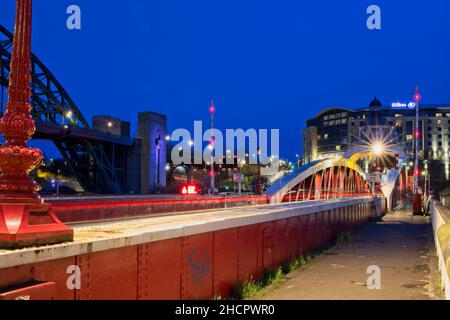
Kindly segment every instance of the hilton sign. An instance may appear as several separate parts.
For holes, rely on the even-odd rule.
[[[392,109],[415,109],[416,106],[416,102],[403,103],[399,102],[395,102],[391,104]]]

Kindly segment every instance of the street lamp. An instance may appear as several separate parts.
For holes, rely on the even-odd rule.
[[[71,119],[73,115],[73,112],[70,110],[66,112],[66,117],[67,119]]]
[[[378,156],[382,155],[384,151],[384,147],[381,143],[377,143],[373,146],[372,150],[373,148],[373,153]]]
[[[419,91],[419,87],[417,85],[416,90],[414,95],[414,99],[416,103],[416,112],[415,131],[414,136],[415,142],[414,177],[413,200],[413,214],[420,214],[422,211],[422,201],[421,196],[419,192],[419,177],[420,173],[419,162],[419,139],[420,135],[419,126],[419,105],[422,97]]]
[[[215,192],[215,180],[214,161],[214,157],[213,152],[215,139],[214,138],[213,132],[214,126],[214,117],[216,109],[215,104],[213,99],[211,99],[209,110],[211,118],[211,133],[210,142],[211,154],[211,158],[210,167],[211,165],[210,174],[210,179],[211,191],[213,195]]]
[[[260,148],[258,148],[257,155],[257,177],[256,194],[258,195],[262,195],[263,191],[262,190],[262,184],[261,173],[261,169],[260,158],[262,153]]]

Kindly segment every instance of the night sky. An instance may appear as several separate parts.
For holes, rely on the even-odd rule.
[[[193,120],[208,121],[209,99],[214,98],[218,107],[216,123],[219,128],[279,128],[281,132],[281,156],[292,158],[301,151],[301,134],[306,120],[328,106],[365,107],[376,94],[385,105],[398,100],[410,100],[416,84],[420,84],[424,103],[450,103],[450,1],[446,0],[325,0],[308,1],[290,0],[269,1],[259,0],[134,0],[128,1],[76,0],[34,0],[33,50],[58,78],[89,121],[94,114],[108,114],[132,121],[134,134],[138,111],[153,111],[168,114],[170,129],[193,128]],[[69,31],[66,27],[66,8],[71,4],[80,5],[82,12],[82,31]],[[373,3],[382,8],[382,31],[371,31],[366,28],[366,9]],[[0,22],[12,30],[15,0],[0,0]]]

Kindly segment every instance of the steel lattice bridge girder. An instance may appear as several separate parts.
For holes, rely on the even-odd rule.
[[[369,187],[366,181],[366,176],[364,172],[357,163],[345,158],[338,158],[336,159],[329,159],[316,161],[301,167],[286,175],[272,184],[265,194],[269,197],[272,203],[280,203],[286,200],[286,195],[289,195],[289,201],[291,201],[290,192],[297,190],[296,201],[299,199],[299,191],[303,183],[309,185],[303,186],[309,189],[308,199],[313,198],[316,200],[340,196],[338,192],[332,192],[337,190],[337,184],[336,170],[345,169],[344,174],[347,174],[342,178],[347,179],[342,182],[349,186],[351,185],[350,191],[356,195],[358,192],[370,195]],[[317,174],[321,174],[319,183],[320,185],[319,195],[318,196],[316,185]]]
[[[57,124],[61,123],[61,117],[71,112],[72,116],[69,120],[71,125],[84,128],[90,128],[89,124],[63,87],[56,78],[44,64],[40,60],[36,55],[32,54],[31,68],[32,72],[32,82],[31,86],[32,92],[31,102],[33,106],[33,116],[37,121],[46,122]],[[2,86],[7,86],[7,72],[9,73],[13,35],[4,27],[0,25],[0,59],[2,71],[1,80]]]
[[[32,53],[31,64],[32,77],[31,86],[32,94],[31,98],[32,114],[36,124],[37,131],[34,138],[53,141],[84,189],[90,192],[108,194],[116,194],[125,192],[126,168],[126,154],[135,143],[134,139],[106,134],[92,129],[74,102],[64,88],[50,71],[36,55]],[[10,69],[13,34],[0,24],[0,85],[2,92],[1,100],[3,95],[8,86],[8,78]],[[63,125],[64,121],[68,121],[67,126]]]

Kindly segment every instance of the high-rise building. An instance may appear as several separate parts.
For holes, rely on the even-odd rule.
[[[393,103],[389,106],[383,105],[376,97],[368,107],[355,109],[338,107],[329,108],[321,112],[314,118],[307,121],[307,127],[303,133],[303,160],[305,164],[320,159],[342,156],[352,144],[358,143],[363,137],[364,129],[371,126],[382,126],[391,130],[395,136],[393,143],[403,146],[403,150],[412,157],[414,150],[416,104],[412,102],[402,103]],[[426,160],[440,162],[443,166],[447,181],[449,179],[450,121],[450,105],[429,105],[421,104],[419,110],[419,155],[422,160]]]

